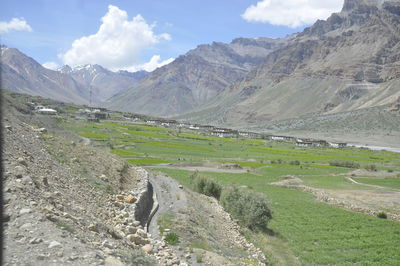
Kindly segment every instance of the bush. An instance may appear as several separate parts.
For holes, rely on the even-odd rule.
[[[377,215],[377,217],[383,219],[387,219],[387,214],[384,212],[379,212]]]
[[[365,166],[365,169],[369,171],[377,171],[377,169],[376,165],[372,164],[370,165]]]
[[[291,161],[290,164],[293,165],[300,165],[300,162],[297,160],[293,161]]]
[[[328,165],[340,167],[353,168],[360,168],[360,165],[358,163],[351,161],[332,161],[328,163],[330,164]]]
[[[209,178],[201,176],[200,177],[196,171],[191,177],[191,182],[194,189],[196,191],[202,194],[213,197],[217,199],[219,199],[221,194],[222,187],[217,183],[213,180]]]
[[[168,244],[173,245],[174,245],[178,244],[179,240],[179,238],[177,234],[173,233],[169,233],[165,236],[165,240]]]
[[[264,195],[247,190],[236,188],[238,187],[228,187],[222,191],[221,198],[220,202],[227,212],[228,212],[243,225],[247,227],[252,230],[258,229],[262,230],[266,228],[268,221],[272,218],[272,214]]]

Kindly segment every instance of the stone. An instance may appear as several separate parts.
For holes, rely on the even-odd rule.
[[[116,199],[118,200],[122,200],[121,201],[125,199],[125,196],[123,195],[116,195]]]
[[[127,226],[126,229],[127,232],[131,234],[137,233],[136,232],[137,230],[138,229],[132,226]]]
[[[31,209],[27,208],[24,208],[20,210],[19,214],[22,215],[27,214],[31,212]]]
[[[112,249],[114,248],[114,244],[111,242],[107,240],[105,240],[102,242],[102,246],[107,248]]]
[[[145,244],[147,245],[144,245],[141,249],[148,254],[152,254],[153,248],[154,247],[150,244]]]
[[[27,163],[25,159],[21,157],[20,156],[17,160],[18,163],[22,165],[27,166]]]
[[[133,203],[137,201],[137,199],[132,195],[127,195],[129,196],[125,197],[125,202],[132,204]]]
[[[136,234],[131,234],[127,236],[127,239],[131,242],[135,243],[137,245],[141,245],[150,244],[150,241],[148,239],[144,239],[138,235]]]
[[[133,221],[133,223],[132,224],[136,227],[140,226],[140,222],[138,221]]]
[[[177,186],[181,189],[183,189],[183,186],[181,185]]]
[[[118,258],[111,256],[109,256],[105,259],[104,264],[106,266],[124,266],[124,265]]]
[[[42,181],[43,185],[48,186],[49,186],[48,180],[47,177],[42,177]]]
[[[26,172],[25,168],[19,165],[17,166],[15,166],[14,171],[15,176],[18,178],[22,178],[23,176]]]
[[[91,224],[88,226],[88,230],[89,230],[93,232],[97,232],[98,234],[99,229],[98,231],[98,226],[93,224]]]
[[[44,240],[40,238],[32,238],[29,242],[29,244],[37,244],[42,242]]]
[[[27,184],[32,185],[33,183],[33,181],[31,177],[29,176],[25,176],[21,179],[21,183],[25,185],[29,185]]]
[[[141,229],[137,229],[137,230],[136,234],[143,238],[147,238],[148,237],[146,232],[145,231]]]
[[[61,247],[61,243],[60,243],[56,241],[51,241],[49,244],[48,248]]]
[[[129,234],[128,236],[127,234],[127,238],[130,242],[134,242],[135,236],[134,234]]]

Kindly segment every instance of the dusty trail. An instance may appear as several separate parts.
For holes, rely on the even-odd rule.
[[[154,193],[156,193],[159,206],[158,210],[154,215],[148,227],[148,230],[151,235],[158,239],[161,238],[157,223],[158,218],[168,211],[175,213],[177,213],[183,208],[187,207],[187,198],[185,193],[183,189],[179,188],[179,183],[173,179],[163,175],[159,174],[151,174],[150,181],[153,185]]]

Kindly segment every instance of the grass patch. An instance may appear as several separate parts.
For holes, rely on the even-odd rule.
[[[107,135],[103,134],[92,131],[79,131],[78,134],[80,136],[92,139],[107,139],[110,137]]]
[[[158,218],[157,223],[159,227],[160,232],[162,235],[165,231],[165,229],[170,229],[174,226],[175,222],[175,214],[171,212],[166,212]]]
[[[171,233],[173,232],[169,233],[165,235],[165,239],[166,243],[168,243],[170,245],[177,245],[179,242],[179,236],[175,233]]]
[[[164,159],[152,158],[138,158],[134,159],[127,159],[128,163],[130,163],[136,165],[153,165],[167,163],[171,163],[171,161],[163,160]]]
[[[357,182],[366,184],[375,185],[381,186],[389,188],[400,189],[400,178],[393,177],[379,178],[371,178],[362,177],[358,178],[354,178]]]

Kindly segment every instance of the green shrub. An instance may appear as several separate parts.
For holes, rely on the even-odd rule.
[[[217,183],[213,180],[209,178],[203,176],[199,176],[197,172],[191,176],[191,182],[194,190],[202,194],[213,197],[217,199],[219,199],[221,194],[222,187]]]
[[[369,171],[377,171],[377,169],[376,165],[372,164],[365,166],[365,169]]]
[[[360,168],[360,165],[358,163],[351,161],[332,161],[328,163],[330,164],[329,165],[333,166],[349,168]]]
[[[196,255],[196,262],[198,263],[202,263],[203,261],[203,256],[205,255],[198,253]]]
[[[242,189],[233,186],[224,189],[221,194],[220,202],[227,212],[228,212],[243,225],[247,227],[252,230],[258,229],[262,230],[266,228],[268,221],[272,218],[272,214],[264,195],[253,191]]]
[[[291,161],[290,164],[293,165],[300,165],[300,162],[297,160],[293,161]]]
[[[173,245],[174,245],[178,244],[179,240],[179,238],[177,234],[173,233],[169,233],[165,236],[165,240],[168,244]]]
[[[383,219],[387,219],[387,214],[384,212],[379,212],[377,215],[377,217]]]

